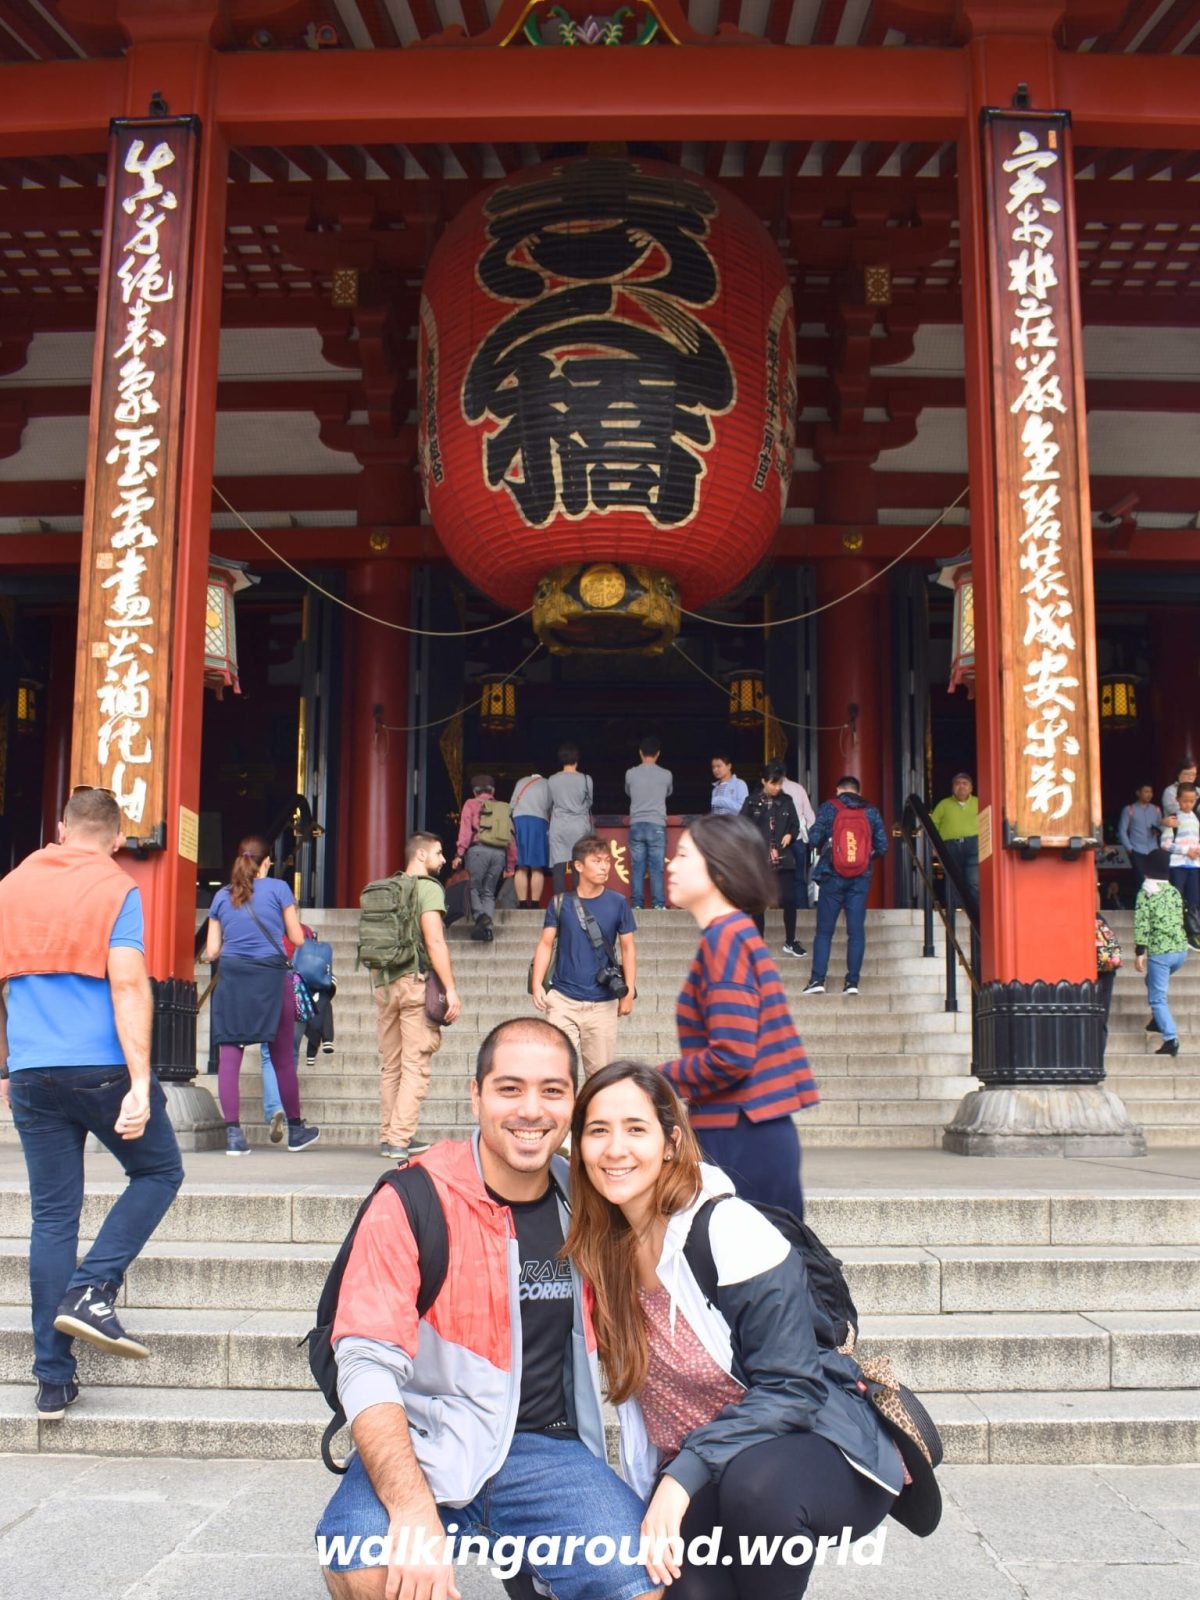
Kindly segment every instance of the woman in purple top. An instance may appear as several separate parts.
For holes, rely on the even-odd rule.
[[[320,1130],[306,1127],[301,1117],[295,1051],[295,1014],[289,970],[283,947],[283,934],[296,946],[306,939],[290,888],[282,881],[268,876],[272,864],[268,847],[262,836],[249,836],[241,841],[228,884],[218,891],[210,907],[206,951],[208,961],[221,960],[219,979],[213,990],[212,1015],[213,1041],[219,1046],[218,1095],[227,1123],[227,1155],[249,1154],[249,1146],[240,1124],[239,1076],[246,1044],[258,1043],[268,1051],[288,1123],[288,1149],[300,1150],[315,1142]],[[282,1127],[272,1129],[273,1143],[282,1138]]]

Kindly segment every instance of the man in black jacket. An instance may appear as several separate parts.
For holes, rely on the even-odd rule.
[[[808,953],[796,937],[796,885],[797,881],[795,848],[800,830],[799,818],[793,801],[783,788],[786,771],[782,763],[774,760],[764,767],[760,791],[748,797],[743,806],[743,814],[755,823],[763,837],[775,875],[779,904],[783,913],[785,938],[782,950],[785,955],[802,957]],[[754,919],[760,935],[764,934],[765,917],[761,915]]]
[[[862,798],[858,777],[847,775],[838,780],[836,798],[822,803],[809,836],[809,845],[821,852],[813,876],[819,887],[812,973],[804,994],[823,994],[833,934],[840,910],[845,910],[847,933],[847,972],[842,993],[857,996],[865,947],[866,908],[874,860],[887,854],[888,840],[880,812]]]

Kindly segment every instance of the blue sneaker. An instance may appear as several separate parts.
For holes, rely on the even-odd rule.
[[[70,1291],[60,1304],[54,1322],[55,1330],[74,1338],[81,1338],[108,1353],[136,1359],[146,1359],[149,1354],[148,1349],[125,1332],[113,1309],[117,1285],[101,1283]]]
[[[295,1152],[304,1150],[319,1140],[320,1136],[320,1128],[307,1126],[302,1119],[289,1120],[287,1147],[289,1151]]]
[[[227,1139],[226,1156],[243,1156],[251,1153],[250,1147],[244,1132],[238,1124],[229,1124],[226,1131]]]
[[[66,1384],[55,1384],[39,1379],[35,1405],[40,1420],[60,1420],[65,1414],[66,1408],[79,1399],[79,1386],[74,1380]]]

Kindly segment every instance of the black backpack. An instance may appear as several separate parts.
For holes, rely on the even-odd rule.
[[[361,1220],[382,1186],[392,1186],[402,1203],[418,1250],[420,1280],[417,1301],[418,1317],[423,1317],[433,1304],[445,1281],[449,1257],[448,1235],[443,1207],[429,1174],[419,1165],[390,1170],[382,1176],[360,1207],[328,1273],[317,1307],[317,1322],[301,1342],[308,1344],[308,1366],[334,1414],[322,1437],[321,1455],[328,1470],[342,1475],[347,1469],[334,1461],[331,1450],[332,1440],[347,1422],[337,1393],[337,1366],[331,1338],[343,1278]]]
[[[817,1344],[836,1351],[857,1339],[859,1315],[842,1272],[842,1263],[827,1248],[808,1225],[789,1211],[769,1205],[748,1202],[784,1236],[794,1252],[800,1256],[806,1271]],[[710,1228],[713,1209],[726,1195],[707,1200],[695,1214],[682,1253],[708,1303],[717,1306],[718,1279],[710,1241]]]

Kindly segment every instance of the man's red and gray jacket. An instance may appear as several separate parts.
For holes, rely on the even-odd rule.
[[[391,1188],[381,1189],[362,1220],[343,1280],[333,1332],[339,1396],[349,1423],[370,1407],[384,1403],[400,1404],[406,1413],[415,1454],[437,1504],[465,1506],[506,1459],[514,1435],[520,1397],[522,1348],[519,1296],[519,1249],[511,1210],[488,1195],[479,1166],[476,1133],[470,1142],[442,1141],[418,1160],[432,1178],[446,1216],[450,1259],[444,1285],[425,1317],[418,1321],[416,1306],[419,1283],[417,1249],[402,1203]],[[572,1267],[574,1314],[570,1343],[564,1350],[566,1392],[571,1396],[579,1438],[601,1460],[606,1456],[596,1341],[580,1278]],[[551,1169],[565,1232],[569,1219],[566,1197],[566,1163],[556,1156]]]

